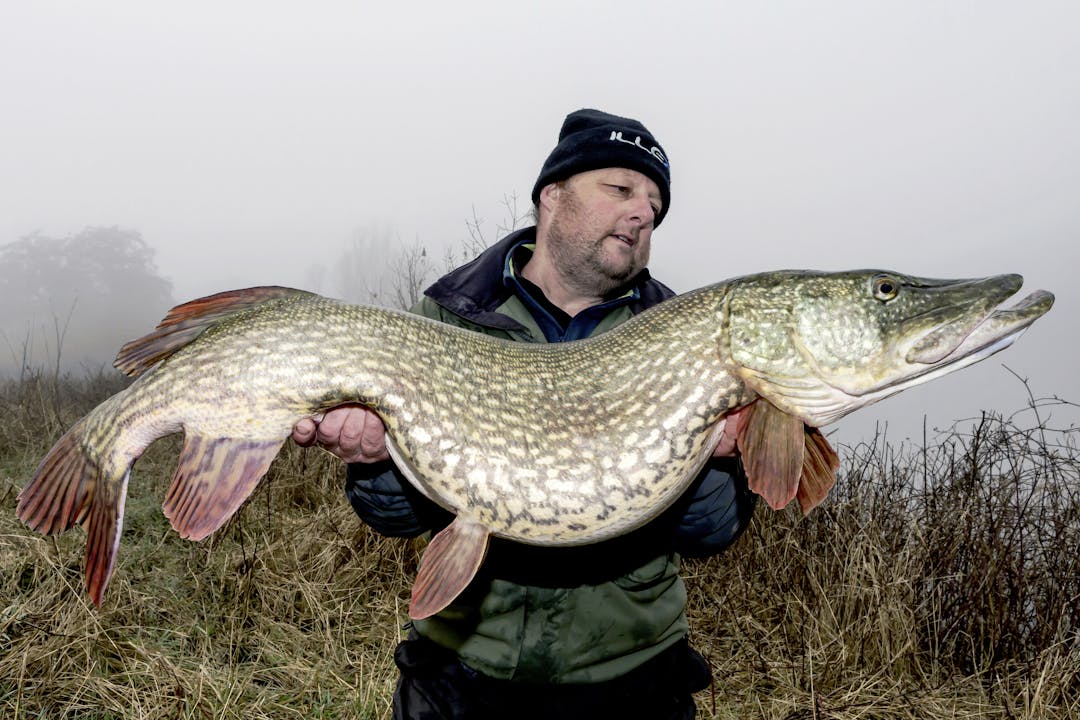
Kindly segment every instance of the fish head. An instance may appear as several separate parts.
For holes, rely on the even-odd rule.
[[[746,277],[733,288],[727,303],[725,340],[738,373],[749,387],[781,409],[818,428],[863,406],[972,364],[1006,348],[1053,305],[1054,296],[1045,290],[1034,292],[1012,307],[1002,308],[1001,304],[1020,290],[1024,279],[1014,273],[978,279],[947,280],[919,278],[886,271],[863,270],[829,274],[794,271]]]

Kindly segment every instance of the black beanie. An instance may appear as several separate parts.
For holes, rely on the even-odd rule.
[[[670,205],[670,171],[666,154],[652,135],[639,121],[613,115],[594,109],[582,109],[568,115],[561,128],[558,143],[545,162],[532,192],[533,204],[538,203],[541,190],[548,184],[566,179],[578,173],[604,168],[619,167],[639,171],[658,184],[662,200],[662,206],[654,221],[654,226],[658,226],[667,213]]]

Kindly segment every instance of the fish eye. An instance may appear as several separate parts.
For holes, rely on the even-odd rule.
[[[890,301],[896,297],[900,288],[900,282],[894,277],[887,275],[877,275],[872,280],[872,291],[875,298],[884,302]]]

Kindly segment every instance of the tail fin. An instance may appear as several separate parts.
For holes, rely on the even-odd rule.
[[[17,516],[34,530],[47,534],[61,533],[79,523],[87,533],[87,545],[85,553],[85,586],[94,604],[100,606],[105,588],[113,571],[121,532],[130,465],[115,470],[103,469],[97,460],[86,452],[82,441],[86,423],[85,417],[69,430],[54,446],[40,464],[31,480],[18,495]]]

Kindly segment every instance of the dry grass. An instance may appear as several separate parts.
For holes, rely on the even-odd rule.
[[[725,556],[687,564],[693,642],[709,656],[717,681],[698,698],[702,718],[1080,718],[1080,466],[1076,429],[1051,430],[1031,411],[1017,419],[990,417],[934,441],[929,450],[878,443],[844,449],[845,470],[832,499],[808,519],[761,509],[746,536]],[[387,718],[394,677],[391,652],[400,634],[419,549],[415,543],[380,538],[358,522],[341,494],[340,465],[321,452],[288,447],[256,494],[229,526],[201,545],[179,540],[160,513],[160,501],[179,448],[175,439],[158,442],[136,466],[118,566],[102,609],[93,609],[81,589],[82,535],[77,531],[58,538],[37,537],[14,518],[15,495],[51,441],[94,402],[120,386],[109,376],[78,380],[32,374],[0,389],[0,718]]]
[[[733,552],[690,566],[693,642],[708,651],[718,678],[715,717],[813,718],[1080,718],[1080,457],[1075,429],[1053,432],[1028,410],[1028,426],[996,416],[984,417],[965,431],[955,429],[925,449],[877,443],[844,449],[845,465],[831,500],[805,520],[791,510],[781,513],[759,512],[747,536]]]

